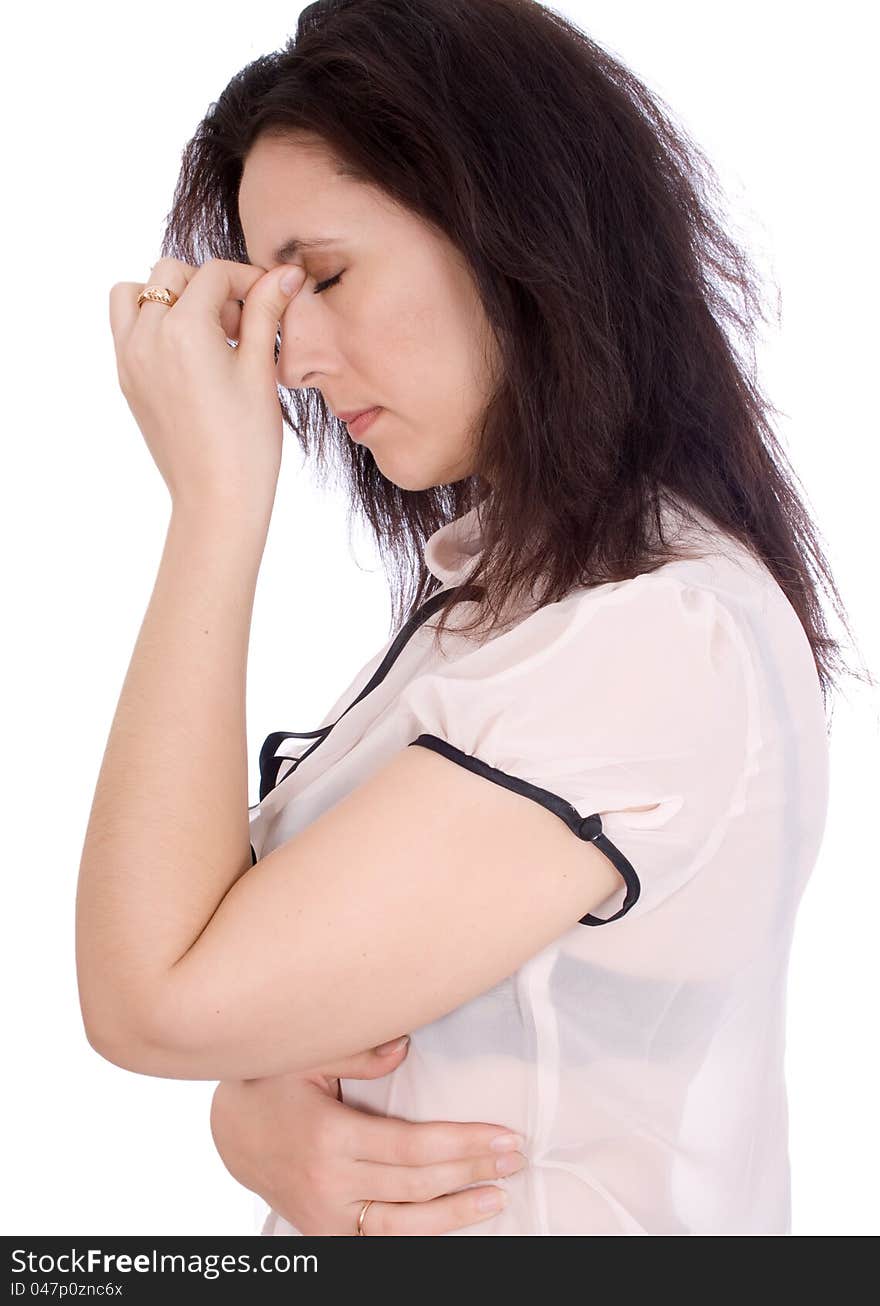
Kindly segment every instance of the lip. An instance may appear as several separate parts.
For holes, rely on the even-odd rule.
[[[351,437],[357,440],[361,438],[366,430],[370,427],[384,409],[378,406],[371,409],[365,410],[351,419],[345,419]]]
[[[347,423],[353,421],[366,412],[373,411],[373,409],[369,408],[368,409],[341,411],[335,414],[337,417]]]

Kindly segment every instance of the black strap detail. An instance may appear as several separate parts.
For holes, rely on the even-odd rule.
[[[583,817],[568,801],[552,792],[513,776],[489,765],[432,734],[424,733],[409,743],[429,748],[483,777],[539,803],[564,821],[579,838],[592,842],[606,855],[623,877],[626,885],[626,893],[622,907],[609,918],[601,918],[588,913],[578,922],[585,925],[602,925],[614,921],[630,910],[640,896],[640,882],[634,867],[603,832],[602,822],[598,813]]]
[[[382,683],[409,640],[428,618],[441,608],[453,589],[443,588],[432,595],[404,624],[389,647],[382,661],[364,688],[334,722],[310,732],[279,731],[269,734],[262,745],[259,758],[260,780],[259,798],[261,802],[276,785],[282,764],[290,759],[274,756],[279,745],[288,738],[314,739],[315,743],[296,759],[287,774],[291,774],[326,738],[338,722],[363,699]],[[460,598],[471,590],[478,591],[479,587],[464,585],[453,588],[462,592]]]

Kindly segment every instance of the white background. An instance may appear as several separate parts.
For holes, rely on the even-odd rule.
[[[5,893],[2,942],[5,1055],[0,1230],[5,1234],[231,1234],[256,1232],[261,1204],[229,1176],[210,1139],[209,1110],[214,1084],[138,1077],[100,1059],[81,1029],[74,961],[74,902],[80,853],[107,734],[158,567],[171,501],[117,386],[108,313],[108,289],[118,280],[146,281],[156,258],[184,144],[235,71],[292,35],[299,7],[256,1],[240,6],[154,2],[149,5],[31,5],[7,19],[2,86],[6,193],[2,208],[4,271],[3,665]],[[782,294],[782,325],[765,327],[758,377],[786,415],[778,428],[801,478],[867,663],[880,674],[877,604],[877,274],[873,152],[876,134],[868,8],[852,0],[825,7],[740,0],[738,7],[591,0],[556,5],[658,91],[713,161],[728,194],[732,219]],[[877,1233],[878,1093],[876,1034],[878,700],[852,683],[833,716],[831,798],[825,840],[798,918],[790,975],[787,1061],[795,1235]],[[256,600],[247,686],[251,803],[257,802],[259,745],[270,731],[312,729],[357,670],[389,637],[390,604],[381,564],[365,534],[348,539],[344,501],[318,489],[293,437],[286,435],[285,459]]]

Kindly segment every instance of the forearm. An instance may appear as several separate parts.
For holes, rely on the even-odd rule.
[[[231,513],[172,513],[157,578],[119,699],[96,788],[80,865],[76,909],[76,957],[81,1006],[88,1032],[109,1038],[124,1016],[128,1028],[145,1016],[167,973],[201,933],[229,888],[250,866],[246,708],[247,657],[254,596],[266,535],[260,523],[242,526]]]

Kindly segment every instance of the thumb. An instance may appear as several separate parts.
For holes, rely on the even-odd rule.
[[[404,1035],[378,1046],[374,1049],[375,1053],[380,1056],[389,1056],[403,1051],[408,1048],[409,1040],[409,1035]]]
[[[390,1043],[355,1054],[319,1068],[319,1073],[335,1078],[368,1079],[382,1077],[401,1064],[409,1049],[409,1036],[406,1036],[403,1042],[391,1052],[380,1050],[391,1048],[399,1040],[394,1040]]]
[[[294,265],[285,265],[262,278],[252,289],[244,303],[239,353],[249,354],[257,366],[264,366],[267,358],[272,360],[279,322],[291,301],[300,290],[306,277],[304,268]]]
[[[305,279],[305,269],[298,265],[290,264],[284,266],[281,270],[276,284],[277,288],[278,306],[281,311],[286,307],[288,301],[301,287]]]

